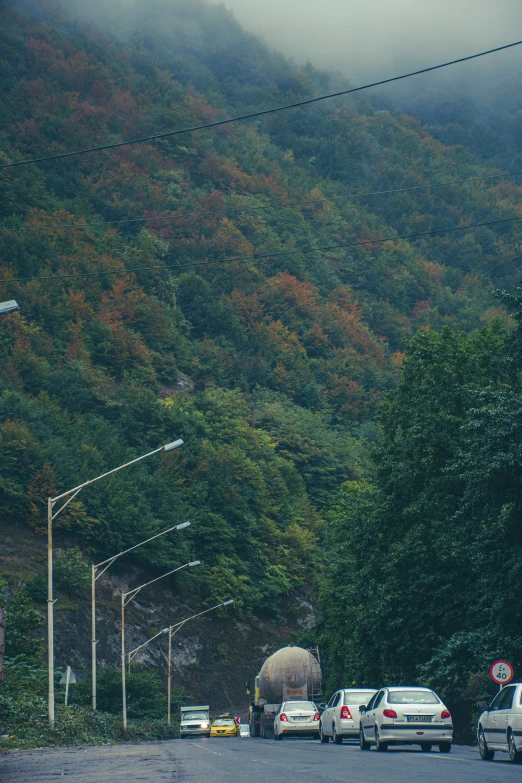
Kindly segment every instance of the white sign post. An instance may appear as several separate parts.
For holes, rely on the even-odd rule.
[[[509,662],[502,660],[497,660],[490,666],[490,676],[493,681],[500,685],[500,688],[509,683],[514,677],[514,671],[513,667]]]
[[[62,676],[60,680],[60,684],[65,684],[65,704],[67,707],[68,703],[69,685],[77,683],[76,677],[69,664],[66,668],[66,672]]]

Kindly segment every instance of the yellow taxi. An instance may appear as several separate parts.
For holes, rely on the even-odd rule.
[[[239,729],[233,717],[229,715],[221,715],[211,723],[210,733],[210,737],[236,737],[239,733]]]

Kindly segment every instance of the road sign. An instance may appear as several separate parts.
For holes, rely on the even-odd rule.
[[[510,682],[514,677],[514,670],[512,666],[509,662],[502,660],[497,660],[490,666],[490,676],[497,684],[504,685]]]
[[[66,684],[68,680],[70,684],[75,684],[77,681],[76,676],[70,666],[67,666],[66,671],[62,676],[60,680],[60,684]]]
[[[70,666],[66,666],[66,671],[60,680],[60,684],[65,684],[65,705],[68,706],[68,700],[69,688],[70,684],[74,684],[77,682],[76,677]]]

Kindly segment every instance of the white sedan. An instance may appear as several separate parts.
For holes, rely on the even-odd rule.
[[[332,695],[322,714],[320,725],[320,738],[322,743],[327,743],[331,737],[336,744],[341,744],[344,738],[359,738],[360,718],[359,705],[368,703],[372,696],[376,693],[375,689],[341,689]]]
[[[319,737],[319,730],[320,716],[316,706],[313,702],[309,701],[282,702],[274,720],[274,740],[281,740],[285,737],[292,736],[310,736]]]
[[[513,683],[503,687],[490,704],[479,703],[479,707],[484,710],[479,718],[477,729],[477,735],[480,754],[482,759],[488,761],[492,761],[496,750],[509,753],[510,760],[515,763],[522,763],[522,683]]]
[[[360,705],[360,750],[368,750],[373,743],[377,751],[386,751],[390,745],[418,744],[425,753],[431,751],[433,744],[437,744],[441,753],[450,753],[453,739],[453,728],[450,712],[435,693],[426,687],[385,687],[377,692],[366,706]]]

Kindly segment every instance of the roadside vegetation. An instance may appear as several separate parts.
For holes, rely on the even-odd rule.
[[[183,696],[182,690],[176,689],[172,695],[173,719],[170,727],[166,721],[167,697],[157,671],[134,665],[127,679],[128,711],[129,719],[127,731],[123,731],[121,718],[122,700],[120,671],[109,667],[100,668],[98,679],[99,710],[92,712],[90,673],[87,669],[78,683],[70,687],[68,707],[64,703],[65,686],[59,683],[64,671],[57,669],[55,675],[56,713],[54,728],[49,725],[47,706],[47,669],[42,664],[42,615],[33,608],[32,602],[25,590],[20,590],[10,602],[7,626],[5,680],[0,689],[0,750],[18,749],[42,746],[96,744],[134,740],[164,739],[178,735],[179,721],[179,705]]]
[[[372,468],[366,480],[346,483],[331,514],[326,539],[327,564],[322,588],[323,644],[328,651],[331,682],[383,683],[394,682],[422,683],[434,688],[451,707],[460,737],[471,738],[476,715],[476,701],[491,698],[496,688],[489,678],[489,665],[498,658],[510,660],[516,672],[522,671],[522,605],[520,599],[520,578],[522,573],[521,474],[522,288],[515,294],[498,294],[514,311],[512,329],[499,321],[485,329],[467,334],[446,328],[439,333],[421,331],[409,345],[399,385],[382,404],[378,418],[384,436],[372,452]]]

